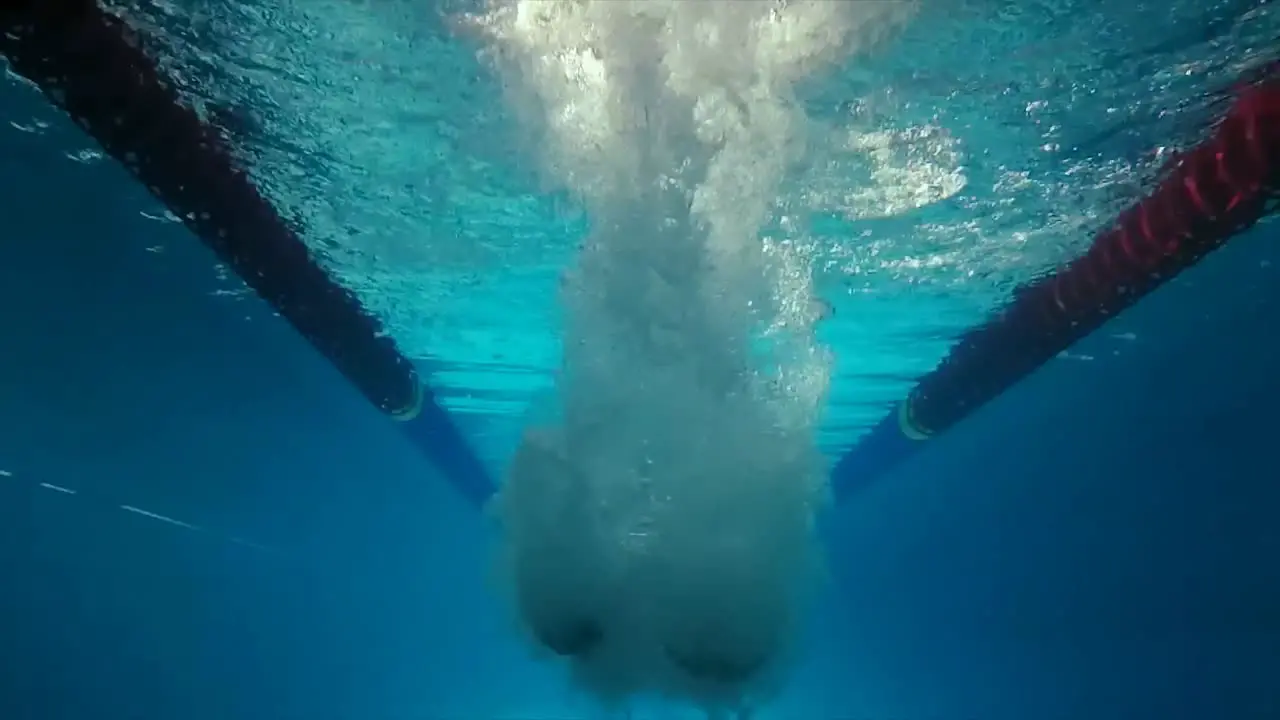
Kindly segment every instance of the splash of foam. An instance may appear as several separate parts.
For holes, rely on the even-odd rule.
[[[797,626],[820,565],[811,521],[823,498],[822,466],[814,445],[814,430],[827,387],[829,356],[815,340],[809,247],[760,239],[788,170],[803,152],[807,120],[794,95],[794,85],[857,51],[904,17],[910,6],[900,2],[617,0],[495,0],[473,21],[485,31],[514,103],[534,132],[548,178],[580,197],[593,228],[566,280],[564,356],[555,421],[529,430],[496,506],[504,525],[504,570],[527,626],[540,644],[572,659],[578,678],[605,701],[653,690],[719,708],[774,692],[784,676]]]

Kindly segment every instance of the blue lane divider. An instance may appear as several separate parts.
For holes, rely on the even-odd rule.
[[[928,444],[924,437],[908,437],[900,420],[901,413],[896,411],[886,417],[839,459],[833,468],[830,480],[835,503],[843,502],[924,448]]]
[[[488,469],[476,454],[448,411],[437,401],[431,390],[418,382],[421,399],[416,410],[408,413],[392,413],[404,435],[427,457],[466,500],[476,507],[482,507],[498,489]]]

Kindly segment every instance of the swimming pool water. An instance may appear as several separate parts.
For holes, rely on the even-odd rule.
[[[1019,283],[1075,256],[1118,211],[1142,195],[1171,151],[1200,137],[1241,72],[1274,59],[1276,15],[1272,4],[1245,2],[1136,4],[1123,9],[1082,2],[923,4],[905,28],[806,89],[812,147],[778,201],[775,237],[817,241],[818,290],[832,311],[821,332],[840,357],[822,442],[832,452],[848,446],[941,357],[953,336],[984,318]],[[120,13],[143,31],[193,99],[223,125],[272,199],[307,227],[306,238],[371,310],[385,319],[405,351],[431,363],[453,409],[490,418],[520,417],[558,365],[556,294],[559,274],[582,236],[586,220],[572,198],[542,192],[530,147],[523,147],[479,43],[457,19],[469,5],[397,0],[373,3],[112,3]]]
[[[798,219],[794,225],[779,224],[776,233],[799,232],[820,239],[823,255],[820,289],[833,310],[822,331],[840,356],[839,373],[822,441],[829,450],[841,449],[906,391],[913,377],[933,366],[955,334],[972,324],[1002,300],[1013,285],[1078,253],[1093,230],[1146,189],[1167,148],[1194,141],[1213,114],[1219,98],[1240,71],[1274,58],[1277,16],[1272,3],[1175,4],[1124,9],[1081,3],[1002,4],[958,3],[941,10],[927,8],[872,56],[851,62],[846,71],[809,89],[810,112],[826,126],[809,165],[801,169],[781,203]],[[475,59],[475,47],[447,21],[451,8],[428,12],[411,3],[249,5],[226,2],[202,7],[154,2],[120,7],[161,42],[157,49],[190,84],[189,92],[206,100],[214,117],[228,128],[274,200],[306,221],[309,241],[326,256],[331,268],[392,326],[397,339],[434,369],[446,397],[494,463],[505,458],[529,401],[546,388],[557,358],[554,294],[558,272],[580,237],[586,222],[573,200],[541,192],[519,146],[511,141],[492,76]],[[176,517],[200,516],[200,525],[254,526],[288,543],[307,536],[329,551],[341,546],[337,539],[315,540],[326,527],[349,541],[367,526],[355,521],[342,531],[337,496],[349,500],[362,494],[349,486],[306,495],[308,503],[321,502],[290,520],[245,517],[232,489],[193,491],[192,487],[224,482],[251,496],[251,482],[224,480],[256,466],[256,478],[286,474],[326,477],[319,458],[291,466],[285,458],[315,454],[318,436],[342,443],[343,433],[287,420],[288,411],[256,408],[295,429],[282,433],[278,426],[260,419],[250,422],[258,431],[282,437],[283,449],[238,450],[245,431],[228,431],[239,440],[216,440],[209,434],[206,460],[219,456],[224,472],[188,471],[193,480],[180,491],[157,477],[130,490],[155,504],[177,506],[168,512]],[[58,394],[66,417],[77,402],[97,411],[134,405],[159,412],[163,405],[153,382],[190,404],[192,377],[221,378],[212,357],[218,345],[190,338],[186,342],[209,356],[209,367],[186,365],[169,381],[146,375],[126,367],[146,355],[161,357],[175,352],[159,342],[149,350],[135,338],[127,353],[105,329],[95,335],[65,319],[65,341],[46,340],[35,349],[12,355],[36,364],[49,357],[99,357],[103,382],[73,381],[77,393]],[[97,167],[81,141],[16,82],[3,90],[4,148],[11,182],[36,168],[55,180],[45,188],[84,186],[86,198],[104,187],[128,182],[117,173]],[[117,454],[149,456],[171,476],[183,465],[178,448],[199,449],[202,441],[185,436],[161,442],[153,422],[115,410],[115,419],[101,421],[149,429],[148,433],[85,431],[79,439],[44,442],[68,449],[66,458],[41,447],[40,435],[13,430],[10,437],[27,437],[36,451],[8,449],[10,457],[27,457],[20,475],[43,477],[62,488],[94,465],[75,461],[96,456],[104,467],[144,467],[137,459],[100,460]],[[1156,373],[1150,382],[1177,382],[1178,391],[1228,416],[1223,420],[1184,409],[1186,417],[1159,427],[1184,429],[1194,441],[1210,443],[1200,464],[1201,474],[1240,478],[1250,469],[1221,459],[1222,468],[1214,469],[1214,458],[1240,450],[1235,444],[1248,433],[1223,431],[1251,412],[1250,397],[1266,396],[1265,369],[1241,373],[1263,387],[1237,391],[1213,390],[1214,384]],[[142,192],[114,193],[108,215],[119,223],[121,240],[160,263],[178,263],[190,277],[200,277],[203,255],[168,261],[191,238],[142,215],[164,216]],[[1168,355],[1150,350],[1129,350],[1165,330],[1167,322],[1131,323],[1081,349],[1077,356],[1110,361],[1107,377],[1127,379],[1129,397],[1149,398],[1131,385],[1148,374],[1109,356],[1158,364]],[[1013,458],[987,464],[962,450],[958,439],[934,455],[968,468],[953,475],[956,483],[982,469],[993,477],[1015,476],[1047,463],[1068,464],[1061,451],[1037,446],[1040,457],[1025,448],[1008,451]],[[243,342],[241,291],[232,277],[219,280],[210,265],[211,307],[190,317],[225,318],[213,327],[220,338]],[[1199,528],[1221,534],[1209,550],[1193,544],[1177,545],[1173,529],[1148,533],[1148,538],[1163,538],[1189,554],[1198,547],[1204,555],[1187,560],[1199,583],[1241,588],[1243,581],[1217,577],[1208,569],[1232,547],[1222,517]],[[365,694],[372,705],[390,701],[372,688],[393,688],[405,698],[412,698],[415,673],[404,668],[376,681],[377,671],[362,670],[350,696]],[[455,696],[495,694],[507,697],[506,707],[558,708],[552,699],[517,700],[518,691],[494,691],[495,680],[453,678],[461,689]],[[902,555],[934,568],[931,588],[958,587],[991,568],[970,568],[967,574],[939,559],[922,558],[896,546]],[[1236,279],[1254,277],[1262,261],[1241,251],[1217,265],[1236,268],[1213,278],[1198,276],[1186,284],[1221,288],[1223,274]],[[1177,588],[1176,571],[1162,566],[1178,552],[1133,542],[1127,552],[1156,555],[1154,587]],[[849,626],[848,613],[859,604],[881,610],[895,599],[863,590],[832,600],[843,618],[832,624]],[[1129,499],[1128,512],[1103,513],[1099,525],[1114,532],[1145,506],[1129,497],[1136,491],[1095,489],[1082,493],[1096,501],[1112,492]],[[910,519],[903,506],[880,498],[898,511],[868,518],[864,509],[847,534],[884,538],[873,531],[892,517]],[[1093,396],[1118,391],[1085,371],[1058,368],[1052,378],[1092,389]],[[1020,558],[993,535],[959,542],[971,563],[993,549]],[[1160,474],[1176,478],[1171,461],[1105,468],[1114,477]],[[384,661],[415,654],[392,641],[396,630],[389,626],[371,630],[383,643],[375,652]],[[377,454],[372,452],[342,460],[344,477],[387,473],[373,469]],[[929,547],[964,534],[961,520],[939,521],[943,528],[919,542]],[[1058,418],[1085,424],[1096,422],[1086,403],[1066,403]],[[50,211],[22,214],[12,210],[9,216],[30,218],[23,235],[39,236],[42,216],[55,228]],[[989,658],[1013,658],[1018,640],[1010,635],[992,642]],[[59,328],[56,321],[18,320],[11,314],[10,323],[34,335]],[[1009,431],[992,419],[985,421],[985,436],[973,430],[966,436],[977,445]],[[347,511],[365,518],[377,517],[383,504],[366,498]],[[229,424],[249,422],[240,413],[203,393],[207,407],[221,407]],[[1095,455],[1125,446],[1074,431],[1078,440],[1089,439]],[[262,506],[281,512],[290,506],[277,483]],[[1188,366],[1204,370],[1230,354],[1199,349],[1203,357]],[[953,675],[941,698],[974,697]],[[1021,507],[1023,522],[1006,521],[1025,533],[1043,513]],[[1002,422],[1015,425],[1023,415],[1009,402],[996,411]],[[969,588],[965,594],[989,601],[1023,596]],[[389,578],[365,579],[370,599],[374,586],[392,594],[397,586]],[[1001,517],[972,499],[958,503],[979,517]],[[40,275],[49,287],[60,287],[52,256]],[[298,679],[341,672],[317,666],[294,670]],[[47,420],[29,419],[27,424],[53,432],[58,414],[49,409]],[[1048,380],[1040,380],[1041,395],[1020,394],[1021,402],[1045,404]],[[892,707],[890,681],[885,674],[879,691],[881,707]],[[1246,527],[1255,517],[1234,503],[1223,503]],[[73,587],[94,587],[82,569],[64,582]],[[468,712],[488,705],[455,698],[455,714]],[[457,648],[477,641],[448,635],[437,622],[429,634],[445,634]],[[1142,447],[1169,442],[1165,436],[1136,433]],[[805,708],[804,690],[823,695],[802,681],[791,708]],[[84,278],[114,265],[81,261]],[[833,678],[832,648],[815,677]],[[435,600],[435,611],[461,613],[456,601]],[[902,648],[886,665],[910,666],[911,655]],[[157,280],[151,303],[177,290]],[[1029,687],[1052,687],[1046,679],[1026,669]],[[279,350],[281,341],[257,338],[250,347]],[[276,387],[269,398],[290,408],[289,393]],[[56,367],[26,377],[40,377],[52,385],[58,382]],[[1223,301],[1240,316],[1253,300]],[[1264,635],[1265,618],[1262,626],[1218,633]],[[142,607],[122,589],[117,607]],[[442,697],[449,695],[449,683],[436,679],[429,684]],[[314,640],[316,649],[337,647],[343,638]],[[1196,308],[1195,295],[1182,284],[1181,302]],[[920,623],[936,631],[946,628],[936,607],[932,623]],[[265,679],[245,669],[226,672],[228,677]],[[485,666],[484,651],[471,649],[472,667]],[[394,457],[368,430],[358,436]],[[1163,507],[1173,517],[1192,518],[1190,509]],[[166,337],[182,337],[175,311]],[[244,610],[265,628],[267,610]],[[1195,353],[1173,341],[1171,351],[1183,359]],[[65,298],[64,318],[78,313],[73,298]],[[1130,566],[1117,562],[1107,572],[1144,567],[1137,559]],[[855,692],[836,703],[844,707],[858,707]],[[418,600],[434,596],[424,588],[405,593]],[[900,578],[881,587],[910,587],[910,578]],[[1031,615],[1043,620],[1051,615],[1043,603]],[[64,359],[72,374],[84,377],[83,367]],[[14,409],[38,407],[40,403],[12,400]],[[440,541],[456,546],[457,538],[440,529]],[[275,457],[276,470],[263,470],[262,458]],[[58,246],[84,254],[84,247],[68,241]],[[1087,545],[1087,533],[1071,531],[1064,533]],[[464,570],[445,570],[442,577],[469,577]],[[1003,561],[1023,569],[1022,579],[1037,578],[1015,560]],[[937,654],[955,653],[957,645],[940,644]],[[1232,335],[1245,353],[1244,328]],[[178,627],[158,620],[136,621],[156,627]],[[303,378],[300,386],[313,389],[325,383]],[[1248,486],[1227,482],[1240,499]],[[332,601],[334,606],[352,610],[356,601]],[[409,553],[399,563],[428,562]],[[1111,404],[1106,404],[1108,416],[1125,416]],[[1125,423],[1115,419],[1100,424],[1126,429]],[[285,483],[294,490],[307,486],[300,479]],[[1065,572],[1047,586],[1065,586]],[[402,599],[398,611],[411,612],[411,602]],[[98,251],[103,259],[115,253],[104,245]],[[1089,463],[1077,463],[1075,472],[1088,473]],[[1016,604],[1003,606],[1011,617],[1020,609]],[[1197,326],[1204,332],[1215,326],[1200,319]],[[1167,317],[1180,317],[1167,307],[1176,300],[1165,300]],[[407,631],[426,645],[423,631]],[[1235,398],[1245,409],[1236,408],[1222,398]],[[184,414],[199,413],[200,407],[184,406]],[[171,589],[160,594],[181,604]],[[292,652],[278,639],[282,658]],[[175,684],[168,689],[176,699],[182,694]],[[206,433],[219,425],[202,420]],[[1267,557],[1258,543],[1252,556]],[[90,233],[94,228],[84,227],[65,232]],[[115,327],[99,315],[100,328]],[[447,569],[443,554],[431,558]],[[875,571],[890,573],[882,559]],[[862,637],[871,646],[887,641]],[[244,356],[258,359],[262,354],[246,350]],[[171,448],[158,454],[153,447],[163,444]],[[1074,577],[1087,578],[1091,573],[1080,569]],[[242,464],[227,455],[244,454]],[[921,708],[897,698],[901,706]],[[122,478],[107,483],[128,486]],[[1079,621],[1087,609],[1070,616]],[[935,466],[933,476],[947,476]],[[63,612],[77,612],[73,602]],[[1046,533],[1039,541],[1052,545]],[[5,196],[18,197],[14,187]]]

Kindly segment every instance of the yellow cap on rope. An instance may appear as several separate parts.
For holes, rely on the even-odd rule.
[[[898,406],[897,418],[900,431],[908,438],[915,440],[926,440],[930,438],[932,433],[916,424],[913,417],[912,406],[913,395],[909,394]]]
[[[420,378],[416,372],[411,372],[412,394],[409,406],[397,409],[388,409],[387,413],[395,420],[405,422],[415,419],[421,412],[425,396],[425,388]]]

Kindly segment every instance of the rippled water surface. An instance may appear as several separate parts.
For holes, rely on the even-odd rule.
[[[941,357],[953,337],[999,304],[1012,287],[1076,255],[1119,210],[1144,193],[1172,150],[1201,138],[1239,76],[1275,59],[1273,39],[1280,35],[1280,9],[1262,0],[1105,3],[1094,0],[923,0],[908,23],[803,90],[811,121],[803,161],[792,170],[766,233],[770,241],[812,246],[826,315],[821,333],[839,357],[823,439],[830,450],[847,445]],[[473,5],[419,0],[112,0],[108,5],[144,33],[148,48],[183,84],[190,99],[224,130],[282,213],[302,221],[308,242],[387,324],[407,352],[437,367],[436,381],[451,408],[490,416],[494,433],[508,437],[530,400],[547,388],[560,356],[556,298],[559,276],[582,236],[587,221],[575,200],[543,185],[502,100],[499,81],[462,18]],[[39,132],[39,118],[14,118],[14,125]]]

